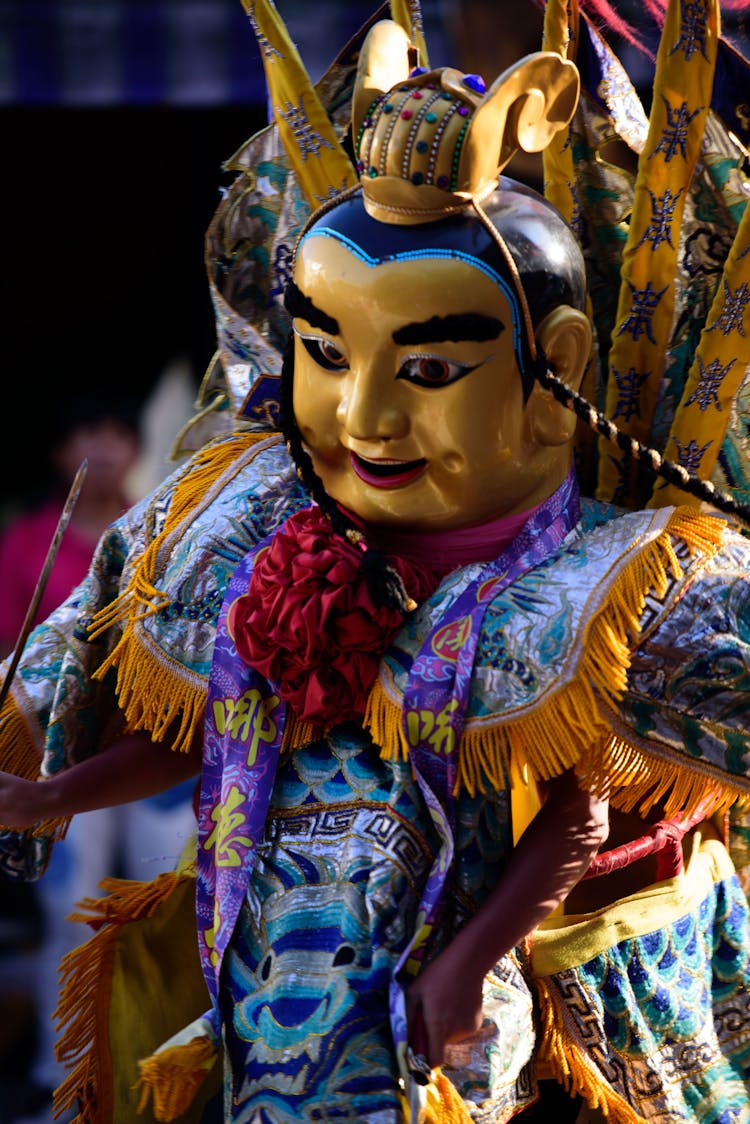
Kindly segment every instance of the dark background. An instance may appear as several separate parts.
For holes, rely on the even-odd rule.
[[[226,181],[220,165],[245,138],[265,123],[262,106],[213,108],[23,108],[1,111],[0,122],[6,147],[2,180],[2,265],[0,287],[3,408],[0,425],[12,440],[27,431],[35,447],[53,420],[60,396],[72,385],[109,384],[144,396],[171,358],[184,355],[197,376],[205,367],[213,351],[213,324],[203,269],[203,234],[216,204],[218,184]],[[8,477],[8,444],[2,449],[4,482],[16,489],[22,482]]]

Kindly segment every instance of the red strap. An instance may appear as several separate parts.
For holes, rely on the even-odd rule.
[[[658,822],[649,831],[639,838],[596,856],[581,880],[602,876],[623,868],[640,859],[653,854],[658,854],[656,876],[656,880],[661,881],[675,876],[683,870],[682,839],[687,832],[705,817],[705,813],[700,810],[687,820],[680,815]]]

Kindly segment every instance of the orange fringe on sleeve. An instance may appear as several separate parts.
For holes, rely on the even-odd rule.
[[[174,544],[185,532],[186,525],[211,503],[215,497],[257,454],[260,442],[277,443],[280,437],[263,432],[249,432],[218,440],[195,455],[189,470],[178,483],[162,530],[149,544],[136,564],[128,586],[118,598],[94,616],[89,637],[95,639],[115,625],[123,624],[123,633],[113,650],[94,675],[99,680],[116,668],[118,701],[131,731],[145,729],[155,741],[162,740],[169,729],[174,749],[187,752],[203,715],[207,685],[205,679],[189,671],[150,642],[139,622],[155,614],[171,602],[169,595],[157,587],[159,574]],[[175,736],[175,718],[180,718]]]

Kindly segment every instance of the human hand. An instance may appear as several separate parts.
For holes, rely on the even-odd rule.
[[[482,974],[461,960],[454,942],[438,957],[426,966],[406,993],[406,1009],[410,1044],[415,1053],[425,1056],[431,1068],[444,1063],[446,1044],[457,1042],[477,1032],[482,1027]]]
[[[20,778],[8,773],[0,773],[0,826],[15,830],[27,828],[49,816],[50,812],[47,806],[45,784]]]

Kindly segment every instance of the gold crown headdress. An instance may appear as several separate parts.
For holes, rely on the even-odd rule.
[[[453,68],[430,70],[414,66],[415,52],[402,27],[385,20],[372,28],[363,47],[354,94],[352,130],[365,207],[374,218],[390,223],[411,224],[437,220],[465,209],[472,199],[479,199],[496,187],[498,175],[520,148],[527,152],[540,152],[571,119],[578,99],[579,83],[577,68],[555,52],[540,52],[525,58],[499,76],[488,90],[478,75],[465,75]]]

